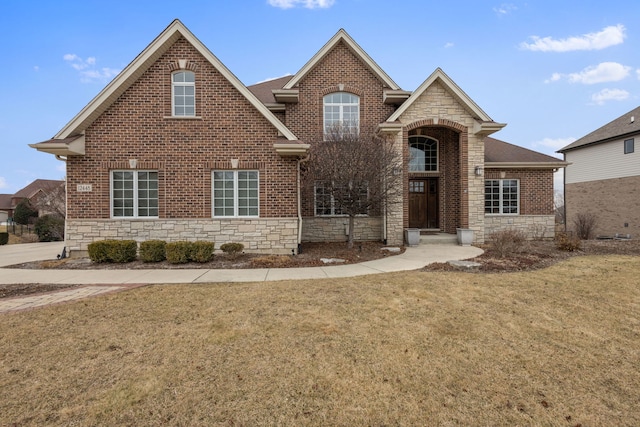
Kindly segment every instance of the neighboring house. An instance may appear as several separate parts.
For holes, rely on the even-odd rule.
[[[566,217],[569,228],[578,214],[593,213],[597,218],[597,234],[605,236],[615,236],[615,234],[630,234],[634,237],[640,236],[640,147],[636,148],[636,142],[640,143],[640,107],[637,107],[558,151],[569,164],[565,171],[565,201]]]
[[[16,206],[23,200],[28,200],[34,208],[38,209],[38,215],[40,216],[56,212],[57,211],[56,207],[49,206],[53,201],[48,200],[50,195],[64,193],[64,189],[65,181],[61,180],[55,180],[37,179],[11,196],[11,204],[12,214],[9,216],[12,217]]]
[[[13,215],[13,210],[11,204],[11,200],[12,194],[0,194],[0,222],[4,222]]]
[[[331,195],[323,194],[321,185],[308,192],[301,183],[301,164],[307,160],[311,140],[332,124],[348,122],[363,129],[374,128],[384,137],[391,138],[404,159],[401,200],[379,214],[358,216],[354,232],[357,240],[382,240],[394,245],[402,244],[405,228],[418,228],[455,234],[457,228],[474,229],[476,242],[483,242],[487,233],[502,227],[528,228],[541,224],[553,233],[553,171],[565,165],[562,161],[486,137],[506,126],[495,122],[440,69],[436,69],[414,92],[403,91],[343,29],[338,32],[294,75],[246,87],[177,19],[166,29],[52,139],[30,146],[66,160],[68,189],[66,244],[70,253],[86,251],[88,244],[98,239],[115,238],[216,241],[216,245],[231,241],[242,242],[249,252],[295,253],[302,241],[344,241],[346,219],[333,208]]]

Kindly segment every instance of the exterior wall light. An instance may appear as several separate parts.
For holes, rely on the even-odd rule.
[[[482,176],[484,171],[484,170],[483,166],[476,166],[475,169],[475,175],[478,176]]]

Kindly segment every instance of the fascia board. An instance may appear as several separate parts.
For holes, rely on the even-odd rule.
[[[568,167],[569,163],[564,161],[558,160],[558,162],[485,162],[484,166],[486,171],[488,169],[555,169]]]

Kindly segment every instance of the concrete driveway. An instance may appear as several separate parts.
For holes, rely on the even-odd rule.
[[[61,253],[64,246],[64,242],[45,242],[43,243],[37,243],[2,245],[0,247],[0,267],[27,262],[42,260],[53,260],[57,259],[57,255]]]

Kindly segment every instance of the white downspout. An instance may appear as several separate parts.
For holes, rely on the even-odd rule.
[[[308,161],[310,157],[308,154],[306,157],[298,159],[297,164],[297,203],[298,225],[298,231],[297,242],[298,246],[297,250],[299,250],[302,238],[302,218],[301,195],[301,164]]]
[[[56,159],[65,163],[65,209],[64,232],[64,244],[65,242],[64,250],[66,258],[69,256],[69,251],[65,249],[67,249],[66,244],[68,233],[67,227],[68,223],[67,217],[68,197],[68,190],[69,192],[68,183],[68,175],[66,165],[67,167],[67,160],[66,156],[62,156],[57,154],[55,156]]]

